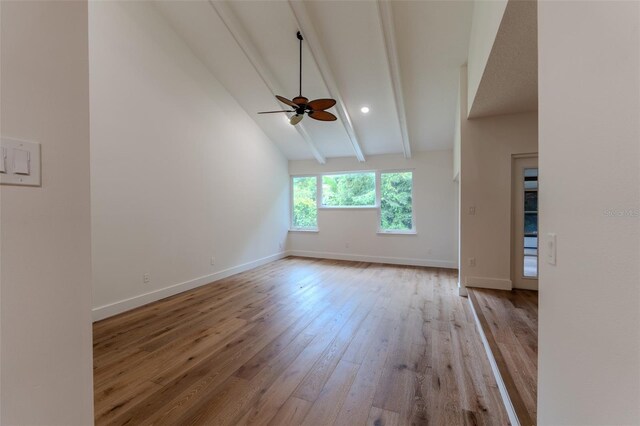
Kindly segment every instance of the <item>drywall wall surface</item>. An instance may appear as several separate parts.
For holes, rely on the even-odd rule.
[[[3,1],[0,5],[1,12],[0,105],[2,136],[41,143],[42,187],[1,186],[1,274],[2,374],[0,382],[3,425],[85,425],[93,423],[90,208],[88,43],[87,2],[13,2]]]
[[[472,105],[479,87],[501,23],[504,14],[509,0],[474,0],[474,8],[472,18],[472,25],[469,45],[468,66],[468,86],[469,88],[465,104],[469,107],[463,111],[463,117],[467,116]]]
[[[378,211],[374,209],[318,209],[318,233],[294,232],[289,233],[289,252],[296,255],[404,264],[457,268],[457,225],[456,221],[457,201],[457,185],[452,179],[452,150],[413,153],[411,160],[399,155],[367,156],[367,163],[360,163],[354,158],[331,158],[323,165],[313,161],[289,161],[289,174],[300,175],[362,170],[388,170],[411,169],[413,173],[416,235],[396,235],[378,234]]]
[[[539,288],[539,346],[538,417],[540,425],[623,425],[640,424],[640,20],[640,3],[636,2],[539,2],[540,215],[541,253]],[[557,262],[552,265],[543,260],[548,253],[545,242],[546,233],[557,234]]]
[[[151,2],[91,2],[89,8],[90,48],[92,203],[94,318],[98,319],[229,275],[283,256],[288,226],[288,176],[286,159],[174,31]]]
[[[537,113],[523,113],[473,119],[468,119],[461,114],[460,226],[460,281],[462,285],[506,289],[511,289],[511,219],[512,159],[514,155],[537,153],[538,119]],[[461,89],[461,112],[466,111],[466,67],[462,67],[460,83]],[[475,266],[470,266],[471,258],[475,259]]]

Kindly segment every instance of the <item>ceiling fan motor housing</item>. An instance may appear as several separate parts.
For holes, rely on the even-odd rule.
[[[292,103],[293,102],[301,107],[305,105],[309,102],[308,98],[307,98],[303,96],[297,96],[292,99]]]

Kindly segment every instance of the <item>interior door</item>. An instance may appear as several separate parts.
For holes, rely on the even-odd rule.
[[[537,156],[519,157],[513,159],[513,177],[512,236],[512,280],[514,288],[538,290],[538,246],[539,242],[538,233],[538,161]]]

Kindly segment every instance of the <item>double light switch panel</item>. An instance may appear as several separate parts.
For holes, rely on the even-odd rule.
[[[32,186],[41,186],[40,155],[40,144],[32,142],[23,141],[7,138],[1,138],[0,143],[0,184],[9,185]]]

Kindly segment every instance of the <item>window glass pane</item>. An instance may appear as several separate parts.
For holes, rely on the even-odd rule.
[[[538,195],[537,191],[525,191],[524,196],[524,208],[525,212],[536,212],[537,210],[537,195]]]
[[[381,230],[397,230],[408,231],[413,229],[412,216],[412,172],[400,172],[396,173],[381,173]]]
[[[534,278],[537,277],[538,259],[538,217],[537,213],[538,207],[538,168],[528,168],[524,170],[524,258],[523,273],[524,277]]]
[[[524,222],[524,232],[525,236],[537,236],[537,213],[525,213]]]
[[[316,202],[317,196],[317,181],[315,176],[311,177],[293,177],[293,207],[292,228],[308,228],[313,229],[317,228],[317,206]]]
[[[375,206],[375,173],[369,172],[365,173],[352,173],[336,175],[326,175],[322,176],[322,205],[329,207],[354,207]]]

